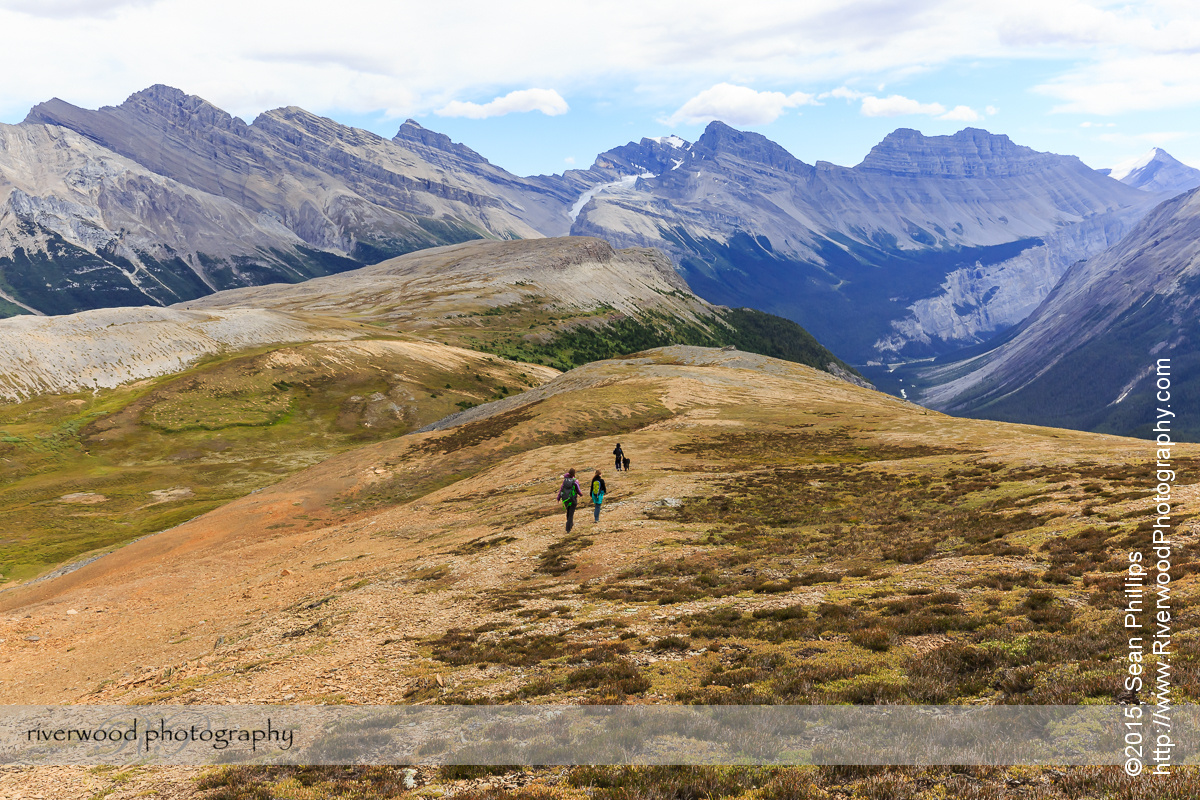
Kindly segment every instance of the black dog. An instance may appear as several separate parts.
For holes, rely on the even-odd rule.
[[[623,457],[623,470],[627,472],[630,468],[630,459],[627,457]]]

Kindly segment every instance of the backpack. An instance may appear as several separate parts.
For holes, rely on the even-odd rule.
[[[591,486],[591,495],[596,496],[601,494],[601,480],[597,478],[592,481]]]
[[[560,490],[560,498],[565,505],[569,506],[575,502],[576,494],[576,481],[572,478],[565,478]]]

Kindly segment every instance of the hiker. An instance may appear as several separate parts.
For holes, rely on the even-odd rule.
[[[582,494],[582,490],[575,476],[575,469],[571,468],[564,477],[558,493],[557,499],[563,502],[566,512],[566,533],[570,532],[573,526],[573,516],[579,500]]]
[[[594,507],[594,511],[595,523],[599,522],[601,507],[606,491],[606,487],[605,482],[601,476],[600,470],[596,470],[590,485],[590,494]]]
[[[615,469],[621,472],[624,458],[624,454],[620,443],[617,444],[613,452],[615,459]]]

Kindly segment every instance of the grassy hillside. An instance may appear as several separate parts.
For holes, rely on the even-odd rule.
[[[146,655],[147,663],[184,657],[194,680],[167,674],[135,687],[93,687],[90,699],[116,701],[274,695],[273,669],[247,677],[236,666],[270,657],[300,703],[338,695],[343,702],[438,702],[965,703],[1111,703],[1118,692],[1125,631],[1115,625],[1125,553],[1149,541],[1140,443],[1106,437],[942,417],[797,366],[738,353],[672,348],[578,369],[523,397],[469,412],[458,427],[378,443],[329,460],[283,482],[46,586],[8,594],[4,608],[67,591],[95,604],[149,552],[169,560],[173,541],[192,541],[179,570],[204,572],[194,542],[211,539],[259,553],[224,578],[222,592],[248,591],[250,603],[212,600],[206,637],[224,635],[237,647]],[[616,440],[632,455],[634,471],[610,477],[610,505],[596,526],[584,510],[579,528],[567,536],[552,497],[563,468],[605,468]],[[323,670],[299,653],[323,640],[333,661],[375,653],[386,659],[354,682],[325,680]],[[1176,690],[1182,698],[1200,698],[1200,641],[1182,629],[1177,637]],[[1178,560],[1176,591],[1184,608],[1196,589],[1187,548]],[[323,620],[329,631],[296,642],[279,636]],[[248,607],[267,615],[248,629],[233,624]],[[1195,511],[1185,499],[1177,518],[1189,530]],[[280,583],[259,562],[294,573]],[[303,610],[302,598],[333,598],[314,610]],[[1180,469],[1200,464],[1191,450],[1180,454]]]
[[[0,594],[0,700],[32,702],[145,703],[296,703],[1113,704],[1121,688],[1127,631],[1119,625],[1125,555],[1150,543],[1144,443],[1098,435],[945,417],[790,363],[734,352],[672,347],[578,368],[522,395],[468,410],[453,426],[362,446],[60,578]],[[1019,784],[1050,798],[1145,797],[1149,784],[1123,781],[1114,770],[825,768],[792,770],[578,769],[566,773],[514,772],[487,790],[468,771],[421,771],[421,783],[496,798],[577,797],[589,792],[736,797],[1005,797]],[[355,789],[364,797],[393,796],[399,768],[352,770],[212,770],[197,785],[227,798],[298,797],[296,786]],[[1173,641],[1176,702],[1200,701],[1200,640],[1186,615],[1200,594],[1194,548],[1177,549],[1172,584],[1180,621]],[[554,493],[567,466],[604,470],[610,490],[598,525],[582,507],[576,529],[567,534]],[[1184,542],[1197,527],[1193,485],[1179,485],[1176,517]],[[1187,769],[1154,786],[1155,796],[1191,796],[1197,775]],[[1200,466],[1200,448],[1180,446],[1175,458],[1183,476]],[[615,474],[606,468],[618,440],[632,459],[633,471]]]
[[[19,581],[90,552],[114,546],[169,527],[270,484],[345,449],[401,435],[462,408],[518,392],[554,373],[462,350],[390,337],[371,340],[272,347],[212,358],[183,373],[93,393],[45,396],[17,404],[0,405],[0,528],[8,532],[0,541],[0,582]]]
[[[829,369],[852,371],[793,322],[747,309],[713,309],[671,283],[674,278],[661,254],[638,251],[619,253],[592,239],[542,242],[478,243],[414,255],[360,274],[353,273],[297,286],[246,290],[233,296],[266,297],[312,323],[342,330],[357,319],[376,341],[350,344],[279,345],[212,358],[182,374],[130,384],[112,391],[42,397],[0,409],[0,522],[14,532],[0,541],[0,583],[28,579],[75,558],[157,532],[261,488],[350,446],[397,437],[465,407],[522,392],[558,370],[668,344],[727,345]],[[589,300],[580,304],[565,302],[591,270],[662,305],[643,311]],[[471,355],[423,356],[410,335],[478,351]],[[599,294],[616,291],[593,276],[588,286]],[[546,296],[530,277],[545,278],[556,295]],[[457,269],[470,286],[444,275]],[[419,266],[416,279],[405,271],[413,262]]]

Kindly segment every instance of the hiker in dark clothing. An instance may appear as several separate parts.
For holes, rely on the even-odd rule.
[[[556,498],[563,503],[566,510],[566,533],[570,532],[573,526],[573,517],[579,499],[582,495],[582,490],[575,476],[575,469],[571,468],[564,477]]]
[[[624,458],[624,454],[620,443],[618,443],[613,452],[615,459],[615,469],[621,472]]]
[[[601,507],[606,491],[606,487],[605,482],[601,476],[601,472],[597,469],[590,485],[590,494],[594,507],[594,512],[595,522],[598,523],[600,517]]]

